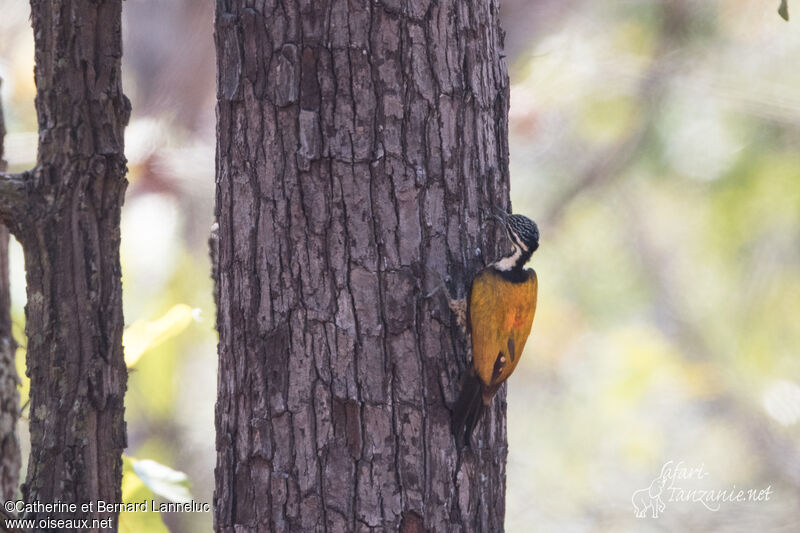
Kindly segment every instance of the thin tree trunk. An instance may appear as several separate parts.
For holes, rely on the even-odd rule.
[[[8,230],[0,223],[0,502],[16,498],[18,487],[20,464],[20,450],[16,429],[19,416],[19,397],[17,386],[19,382],[15,365],[16,346],[12,333],[12,325],[10,311],[10,294],[8,260],[8,249],[9,237]],[[4,142],[5,130],[2,104],[0,100],[0,173],[7,171],[4,158]]]
[[[496,532],[503,531],[506,457],[505,396],[501,391],[474,437],[475,449],[458,451],[451,433],[449,406],[456,398],[460,373],[468,361],[467,343],[441,298],[423,296],[438,280],[426,268],[451,275],[452,286],[463,293],[473,274],[498,254],[496,226],[482,227],[495,206],[508,207],[507,138],[508,78],[502,54],[497,1],[318,1],[254,2],[218,0],[215,25],[218,66],[217,216],[219,221],[218,316],[220,344],[215,521],[216,531],[311,531]]]
[[[123,326],[119,253],[120,212],[126,185],[122,134],[131,108],[121,89],[121,0],[32,0],[32,22],[35,39],[36,108],[39,120],[38,164],[34,170],[17,176],[0,175],[0,217],[23,245],[27,278],[26,332],[27,336],[27,372],[31,380],[30,430],[32,447],[23,495],[27,502],[120,502],[121,453],[126,444],[123,404],[127,373],[123,358],[121,340]],[[83,512],[79,504],[77,513],[29,513],[28,518],[102,518],[95,512]]]

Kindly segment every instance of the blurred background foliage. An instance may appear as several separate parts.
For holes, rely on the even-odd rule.
[[[795,531],[800,520],[800,127],[800,30],[777,15],[777,2],[748,0],[501,0],[511,78],[511,166],[513,207],[539,221],[543,242],[533,261],[541,282],[539,309],[526,355],[509,385],[508,532],[696,531]],[[126,458],[125,497],[133,502],[145,498],[211,501],[213,487],[216,344],[207,241],[213,210],[214,164],[214,57],[211,3],[188,0],[126,0],[124,8],[124,87],[134,106],[126,138],[131,181],[124,211],[122,248],[127,358],[132,369],[127,400],[130,457]],[[0,0],[0,70],[8,131],[6,146],[12,172],[31,167],[36,159],[36,124],[32,71],[33,45],[26,1]],[[631,493],[648,486],[669,460],[704,468],[709,476],[684,485],[705,489],[774,488],[769,502],[727,503],[716,513],[692,502],[670,502],[659,519],[635,519]],[[199,531],[211,529],[211,514],[163,515],[136,513],[122,516],[122,531]],[[21,252],[14,246],[12,283],[20,372],[24,367],[24,281]]]

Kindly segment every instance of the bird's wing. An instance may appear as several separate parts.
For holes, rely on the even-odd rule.
[[[501,382],[509,377],[518,363],[531,330],[536,308],[538,292],[538,280],[535,272],[531,271],[529,278],[522,285],[517,292],[517,297],[512,299],[514,304],[513,318],[510,319],[511,329],[507,343],[509,350],[510,362],[505,368],[499,380]]]

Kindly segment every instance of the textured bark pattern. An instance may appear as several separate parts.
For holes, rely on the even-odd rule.
[[[472,275],[497,255],[495,226],[481,227],[496,206],[508,207],[507,142],[508,80],[501,49],[497,1],[254,1],[218,0],[215,27],[218,67],[217,215],[219,222],[219,394],[216,417],[218,454],[214,518],[217,531],[315,531],[494,532],[503,531],[506,451],[505,396],[500,393],[475,436],[476,449],[458,453],[450,429],[450,410],[467,357],[464,339],[442,298],[424,298],[437,281],[425,267],[452,276],[452,285],[463,291]]]
[[[121,89],[121,0],[35,0],[31,1],[35,48],[36,107],[39,121],[38,166],[15,181],[24,184],[21,200],[6,221],[23,246],[27,273],[27,372],[31,380],[30,432],[32,449],[23,495],[27,501],[84,503],[99,500],[120,501],[121,453],[126,443],[122,406],[127,377],[121,343],[123,324],[119,254],[120,212],[126,185],[122,134],[131,108]],[[68,518],[92,518],[80,511]],[[48,513],[30,515],[30,518],[44,518]]]
[[[0,223],[0,501],[13,499],[17,494],[20,465],[20,453],[16,427],[19,416],[19,397],[17,387],[19,382],[15,365],[16,344],[12,335],[12,326],[10,312],[10,295],[8,261],[8,247],[9,237],[8,230]],[[4,160],[4,142],[5,131],[2,104],[0,100],[0,173],[6,171],[6,164]]]

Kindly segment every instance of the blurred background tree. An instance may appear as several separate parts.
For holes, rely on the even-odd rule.
[[[527,352],[508,388],[509,455],[506,527],[507,531],[792,531],[800,519],[800,425],[800,152],[800,31],[777,16],[774,3],[754,0],[506,0],[502,5],[511,78],[511,166],[513,206],[541,222],[542,245],[533,262],[541,281],[540,304]],[[212,6],[191,0],[127,0],[124,5],[124,86],[134,105],[126,140],[131,182],[123,215],[123,265],[126,321],[155,321],[179,303],[195,311],[183,331],[141,353],[130,379],[127,399],[131,457],[153,459],[188,474],[193,498],[211,502],[214,456],[213,413],[216,362],[211,289],[206,241],[213,211],[214,83]],[[0,69],[8,130],[6,152],[12,171],[28,168],[35,159],[36,122],[33,110],[32,45],[26,2],[0,0]],[[669,503],[660,519],[635,519],[630,494],[649,485],[668,459],[705,467],[709,474],[698,486],[717,489],[773,486],[774,494],[768,502],[727,504],[716,514],[695,503]],[[19,249],[12,245],[13,329],[21,342],[24,290]],[[173,532],[210,530],[210,515],[167,515],[164,520]],[[125,478],[137,491],[150,491],[134,477]]]
[[[19,394],[17,388],[19,381],[15,364],[16,345],[12,332],[10,297],[8,249],[10,236],[7,228],[0,224],[0,501],[16,497],[19,478],[20,457],[19,440],[17,434],[17,424],[19,416]],[[6,165],[4,154],[5,123],[3,118],[2,99],[0,94],[0,173],[5,171]]]

